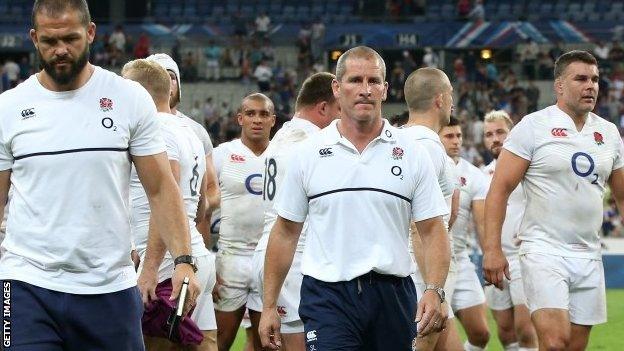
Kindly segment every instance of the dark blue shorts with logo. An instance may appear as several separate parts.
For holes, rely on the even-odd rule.
[[[304,276],[301,289],[301,298],[299,314],[304,324],[307,351],[362,351],[383,351],[387,350],[400,351],[412,351],[412,340],[416,337],[416,325],[415,318],[417,306],[416,291],[411,277],[398,277],[371,272],[349,281],[329,283],[318,280],[309,276]]]
[[[90,295],[77,295],[50,290],[15,280],[2,280],[3,296],[3,350],[15,351],[144,351],[144,345],[141,330],[141,318],[143,311],[143,306],[138,288],[134,287],[113,293]]]

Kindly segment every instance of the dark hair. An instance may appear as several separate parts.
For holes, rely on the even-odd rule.
[[[587,64],[594,65],[598,65],[596,58],[590,53],[586,51],[578,50],[573,50],[560,55],[557,59],[554,66],[554,79],[559,78],[564,72],[568,65],[574,62],[583,62]]]
[[[449,122],[450,123],[446,126],[452,127],[453,126],[459,126],[460,124],[459,120],[455,117],[451,116]]]
[[[80,12],[80,22],[86,27],[91,22],[91,18],[88,6],[86,0],[35,0],[32,11],[31,19],[32,23],[32,27],[36,29],[36,15],[44,11],[51,16],[59,16],[64,12],[68,10],[74,10]]]
[[[333,74],[325,72],[319,72],[321,73],[316,73],[308,77],[303,83],[296,99],[295,108],[296,111],[304,107],[313,106],[320,102],[332,103],[335,99],[332,88],[332,81],[336,78]]]

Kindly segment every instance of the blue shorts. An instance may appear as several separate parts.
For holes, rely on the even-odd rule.
[[[143,306],[138,289],[135,287],[113,293],[90,295],[79,295],[60,292],[46,289],[15,280],[2,280],[3,296],[3,345],[6,351],[127,351],[144,351],[144,345],[141,330],[141,318],[143,311]]]
[[[412,351],[412,342],[416,335],[416,324],[415,320],[417,305],[416,290],[411,277],[398,277],[371,272],[352,280],[332,283],[320,281],[309,276],[304,276],[301,289],[301,298],[299,314],[303,322],[306,341],[306,349],[311,350],[326,351],[375,350]]]

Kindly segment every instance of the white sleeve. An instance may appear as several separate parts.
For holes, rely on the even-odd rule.
[[[616,136],[618,145],[617,146],[616,156],[614,161],[612,170],[615,170],[624,167],[624,144],[622,139],[619,135],[619,132],[616,130],[617,131],[613,134]]]
[[[475,170],[474,173],[474,180],[475,192],[473,200],[485,200],[487,193],[489,189],[489,180],[482,172]]]
[[[129,150],[130,154],[136,156],[144,156],[157,154],[165,151],[165,145],[162,138],[157,117],[157,113],[155,105],[149,93],[141,86],[137,83],[131,82],[136,85],[135,109],[134,113],[131,117],[130,131]]]
[[[14,161],[13,155],[10,146],[11,144],[9,140],[5,140],[4,131],[0,126],[0,170],[7,170],[12,168]]]
[[[174,160],[179,162],[180,156],[179,148],[176,136],[170,128],[165,124],[161,122],[161,134],[165,143],[167,155],[169,160]]]
[[[530,118],[524,118],[513,128],[504,143],[503,147],[514,154],[531,162],[535,148],[535,136],[533,123],[531,122]]]
[[[414,192],[412,198],[412,221],[419,221],[431,218],[448,214],[449,210],[443,196],[436,176],[434,172],[434,168],[431,160],[423,151],[415,150],[412,163],[410,164],[414,165]]]
[[[296,222],[303,223],[308,213],[308,206],[309,204],[308,195],[304,186],[304,180],[303,167],[302,163],[305,158],[306,152],[299,147],[297,151],[293,151],[292,155],[299,155],[299,157],[290,157],[284,178],[279,191],[276,197],[276,201],[274,206],[276,211],[280,217]]]
[[[221,145],[219,146],[213,150],[213,162],[217,179],[220,179],[220,177],[223,165],[225,150],[225,145]]]

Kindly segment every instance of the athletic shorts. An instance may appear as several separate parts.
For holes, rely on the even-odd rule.
[[[196,302],[196,306],[191,318],[197,325],[200,330],[216,330],[217,328],[212,292],[216,282],[215,263],[215,255],[211,252],[204,256],[195,257],[197,269],[196,278],[202,290]],[[159,283],[172,277],[175,266],[172,258],[167,256],[163,260],[159,268],[158,275],[158,281]],[[143,267],[144,257],[142,257],[138,272],[140,273]]]
[[[221,298],[215,304],[215,309],[224,312],[230,312],[235,311],[246,305],[248,299],[260,299],[259,293],[252,286],[252,254],[238,254],[218,252],[216,260],[216,271],[221,280],[221,284],[218,291]]]
[[[116,292],[103,294],[83,295],[65,293],[46,289],[15,280],[3,280],[3,319],[4,335],[3,342],[4,350],[11,351],[88,351],[113,350],[144,351],[144,345],[141,330],[141,317],[143,313],[143,305],[138,287],[134,287]]]
[[[301,273],[301,264],[302,252],[295,252],[291,266],[279,294],[277,304],[278,312],[281,317],[282,329],[282,333],[298,333],[303,332],[303,325],[299,316],[298,311],[300,303],[300,297],[301,285],[303,277]],[[253,284],[261,297],[263,292],[263,279],[265,251],[256,251],[253,258]],[[255,311],[262,312],[262,300],[257,301],[250,299],[247,304],[247,307]]]
[[[324,282],[308,276],[303,277],[299,313],[305,326],[306,350],[331,351],[375,351],[379,350],[412,351],[412,342],[416,335],[416,293],[412,279],[408,277],[397,277],[370,272],[362,276],[348,281],[332,282]]]
[[[595,325],[607,322],[605,281],[603,265],[601,260],[568,257],[534,253],[520,254],[520,264],[528,306],[531,313],[544,308],[553,308],[569,310],[570,320],[573,324],[585,325]]]
[[[444,288],[445,294],[445,304],[447,305],[448,313],[448,319],[454,318],[454,315],[452,307],[452,299],[454,294],[456,277],[456,271],[449,271],[446,280]],[[424,290],[426,285],[417,267],[415,273],[411,274],[412,279],[414,282],[417,294],[418,302],[419,302],[424,293]]]
[[[479,279],[476,272],[476,268],[467,254],[461,254],[456,256],[457,258],[457,267],[458,271],[456,277],[453,294],[451,299],[451,306],[454,312],[475,306],[485,303],[485,296]]]
[[[518,305],[527,305],[526,298],[524,291],[519,259],[517,255],[512,257],[508,256],[507,259],[509,263],[510,279],[511,280],[503,279],[503,289],[501,290],[490,284],[484,288],[486,298],[489,308],[497,311],[510,309]]]

